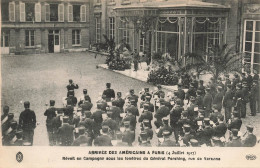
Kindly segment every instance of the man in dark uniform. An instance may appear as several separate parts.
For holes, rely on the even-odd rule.
[[[164,105],[164,99],[161,98],[159,101],[160,102],[160,106],[156,112],[154,116],[156,119],[156,121],[154,121],[155,126],[158,128],[163,125],[162,122],[162,118],[168,116],[170,113],[170,109]]]
[[[128,97],[127,95],[125,99],[128,99],[129,103],[131,100],[135,100],[134,106],[138,107],[137,106],[137,105],[139,97],[136,95],[135,96],[134,89],[130,89]]]
[[[231,137],[231,141],[227,143],[226,142],[226,147],[242,147],[242,145],[240,137],[238,137],[238,130],[236,129],[232,129],[231,132],[232,132]]]
[[[153,116],[151,112],[150,112],[148,108],[149,108],[149,104],[145,104],[143,105],[144,109],[144,110],[140,117],[139,116],[138,122],[141,123],[146,119],[149,121],[149,128],[152,128],[151,121],[153,120]]]
[[[67,102],[67,105],[70,105],[74,107],[77,105],[77,99],[74,95],[74,91],[69,91],[68,93],[68,97],[66,98]]]
[[[242,113],[243,109],[242,111],[243,106],[242,104],[244,97],[242,90],[242,88],[241,84],[237,84],[236,87],[236,89],[235,94],[233,99],[234,101],[234,106],[235,104],[234,109],[235,110],[239,113],[239,118],[240,118],[242,117]]]
[[[184,136],[182,137],[182,141],[184,145],[188,146],[191,144],[188,142],[191,142],[189,141],[195,137],[190,133],[191,129],[190,125],[185,124],[184,126],[183,124]]]
[[[132,146],[132,144],[135,140],[135,132],[130,129],[130,121],[124,121],[126,122],[122,122],[124,123],[125,131],[124,130],[122,137],[123,135],[122,142],[124,142],[128,143],[128,146]]]
[[[163,138],[164,138],[163,142],[158,146],[163,147],[174,147],[178,146],[177,143],[170,139],[171,133],[169,131],[165,130],[164,132],[163,130]]]
[[[202,142],[208,146],[210,146],[211,142],[212,141],[210,141],[214,133],[214,131],[212,127],[210,125],[210,119],[208,118],[204,118],[204,121],[205,127],[202,131]]]
[[[249,99],[250,104],[251,116],[255,116],[256,114],[256,105],[258,101],[259,103],[259,87],[257,83],[257,82],[254,81],[252,86],[251,89]]]
[[[148,111],[152,112],[153,114],[154,110],[154,105],[149,101],[151,100],[151,96],[145,96],[145,101],[141,102],[140,104],[140,108],[145,108],[143,106],[145,105],[143,104],[148,104],[149,106],[148,107]]]
[[[76,84],[74,84],[72,79],[69,80],[69,85],[67,85],[67,91],[68,89],[67,96],[68,97],[69,97],[69,93],[70,91],[73,92],[73,96],[74,94],[74,89],[78,89],[80,87]]]
[[[125,101],[122,97],[122,93],[121,92],[117,92],[117,96],[116,100],[119,108],[120,108],[122,114],[124,111],[123,106],[124,108]]]
[[[236,89],[236,85],[240,83],[240,79],[238,74],[235,74],[234,77],[235,77],[232,82],[232,90],[234,91]]]
[[[103,95],[106,95],[106,100],[107,102],[111,101],[111,98],[115,98],[115,93],[113,89],[111,89],[111,83],[106,83],[106,90],[103,91]]]
[[[105,125],[103,126],[102,127],[102,134],[95,139],[94,141],[94,145],[97,146],[112,146],[112,142],[111,142],[112,140],[110,136],[108,135],[109,127]]]
[[[205,90],[204,81],[202,80],[199,81],[198,89],[196,89],[201,91],[201,95],[204,96],[205,94]]]
[[[138,54],[137,49],[135,49],[133,55],[134,71],[137,71],[138,69],[138,63],[140,58],[139,57],[139,52]]]
[[[249,94],[250,96],[249,91],[248,85],[246,81],[244,81],[242,85],[242,96],[243,94],[241,105],[241,118],[245,118],[246,116],[246,108],[247,104],[249,101]]]
[[[81,103],[80,106],[83,112],[84,111],[90,111],[92,109],[93,105],[89,100],[87,95],[86,97],[85,95],[85,99],[86,100],[82,101],[82,105]]]
[[[108,105],[106,101],[106,95],[102,95],[101,99],[97,101],[98,105],[99,103],[101,107],[101,111],[102,109],[105,113],[108,106]]]
[[[127,121],[131,122],[130,123],[130,129],[131,131],[135,131],[137,121],[135,115],[134,116],[131,110],[127,110],[129,111],[125,111],[127,112],[127,116],[123,119],[123,123]]]
[[[9,112],[9,106],[4,106],[3,109],[3,114],[1,116],[1,121],[2,121],[6,118]],[[4,122],[2,122],[2,123],[3,123]]]
[[[85,113],[85,117],[86,117],[84,121],[83,122],[84,127],[86,128],[86,132],[87,132],[89,137],[91,137],[91,143],[94,138],[94,132],[93,134],[94,126],[95,124],[93,119],[91,119],[92,113],[90,111],[86,111]]]
[[[92,114],[91,119],[95,120],[94,121],[94,128],[93,126],[94,137],[98,137],[96,136],[100,135],[100,129],[103,127],[101,126],[103,121],[102,114],[105,112],[101,110],[102,106],[102,104],[101,103],[97,103],[97,110]]]
[[[184,97],[188,100],[190,100],[190,98],[191,96],[196,97],[196,90],[193,84],[190,84],[190,86],[186,94],[186,97]]]
[[[153,94],[153,98],[157,97],[160,98],[161,98],[161,96],[165,97],[165,93],[162,89],[161,85],[157,85],[157,89]]]
[[[233,114],[233,116],[230,123],[228,124],[228,128],[231,132],[232,129],[235,129],[240,130],[240,129],[242,125],[242,121],[239,117],[239,113],[236,111],[234,111]]]
[[[247,132],[245,134],[246,138],[242,141],[244,147],[254,147],[256,144],[257,139],[256,137],[253,133],[253,126],[249,125],[247,125]]]
[[[59,138],[57,131],[58,133],[58,129],[62,126],[63,115],[64,115],[62,110],[58,110],[57,112],[58,112],[56,116],[56,118],[55,116],[52,120],[53,136],[53,145],[58,145],[60,141],[60,136]]]
[[[112,102],[112,106],[110,107],[109,108],[112,113],[112,114],[111,118],[119,124],[119,123],[121,120],[121,115],[120,117],[121,110],[117,105],[118,101],[114,100]]]
[[[149,91],[149,88],[144,88],[144,91],[139,93],[141,94],[141,100],[143,101],[147,100],[144,98],[147,96],[153,97],[152,96]]]
[[[151,147],[151,145],[148,141],[148,137],[147,132],[143,131],[140,133],[140,141],[139,146],[144,147]]]
[[[86,96],[87,98],[87,99],[91,104],[91,99],[89,95],[88,96],[88,92],[87,89],[83,89],[83,96],[80,97],[78,105],[79,106],[82,104],[85,99]]]
[[[131,111],[131,112],[135,117],[138,116],[139,116],[139,111],[136,105],[136,100],[132,99],[130,100],[130,104],[131,102],[130,106],[128,106],[125,110],[125,112],[130,111]]]
[[[197,90],[197,93],[196,91],[197,95],[195,101],[195,105],[197,105],[199,109],[203,109],[204,108],[203,101],[203,92],[201,90]]]
[[[102,122],[102,126],[107,125],[109,128],[109,133],[111,136],[113,140],[115,138],[115,134],[118,129],[118,125],[116,121],[112,119],[112,116],[113,112],[111,111],[107,111],[107,118]]]
[[[223,105],[225,112],[225,116],[226,124],[231,117],[231,115],[233,104],[233,98],[234,96],[232,91],[231,88],[232,87],[231,84],[227,84],[229,85],[226,85],[226,89],[227,89],[224,96],[223,101]]]
[[[188,112],[184,110],[182,113],[181,118],[180,120],[179,118],[178,125],[179,131],[179,135],[182,136],[184,135],[183,129],[182,129],[185,124],[190,125],[191,125],[191,123],[190,119],[188,119],[187,115],[188,117]]]
[[[169,131],[171,135],[172,133],[172,129],[169,124],[169,119],[166,117],[165,116],[162,120],[163,122],[163,126],[161,127],[160,128],[157,134],[158,139],[159,138],[162,138],[163,136],[163,131],[167,130],[168,131]]]
[[[79,132],[79,137],[74,140],[72,144],[72,146],[92,146],[92,143],[91,138],[86,135],[85,134],[85,129],[84,127],[80,127],[78,128]]]
[[[203,116],[208,117],[209,117],[209,115],[212,109],[212,104],[213,98],[210,92],[211,92],[211,89],[210,88],[206,88],[206,93],[203,99],[203,103],[205,111],[205,115]]]
[[[53,122],[53,118],[56,117],[56,108],[53,106],[55,106],[55,102],[54,100],[50,100],[50,107],[45,111],[44,116],[47,116],[46,123],[47,130],[49,139],[49,143],[51,147],[54,143],[54,135],[52,123]]]
[[[73,133],[74,129],[74,127],[68,123],[69,121],[69,117],[65,116],[64,118],[63,116],[63,121],[62,125],[57,131],[58,136],[60,137],[61,142],[61,146],[71,146],[72,142],[73,144],[74,137]]]
[[[117,131],[116,134],[116,141],[115,139],[116,142],[114,146],[113,141],[112,139],[112,142],[113,146],[123,147],[127,147],[128,145],[128,143],[127,142],[123,142],[122,140],[123,136],[121,131]]]
[[[148,136],[148,140],[146,141],[150,142],[152,140],[153,136],[153,131],[150,127],[150,121],[148,119],[144,119],[142,123],[141,130],[141,131],[145,131],[146,132]]]
[[[21,112],[19,119],[19,125],[20,127],[23,131],[23,139],[26,141],[31,143],[32,146],[33,144],[34,129],[36,128],[36,116],[34,111],[30,110],[30,102],[25,100],[24,105],[25,110]]]
[[[215,96],[213,100],[213,104],[216,105],[216,109],[220,112],[221,112],[222,106],[222,102],[224,95],[223,89],[222,86],[218,86],[216,95]]]
[[[230,89],[232,89],[231,80],[229,79],[229,75],[227,74],[225,75],[225,79],[224,92],[228,91],[227,90],[227,85],[230,85]]]
[[[227,129],[227,126],[224,122],[224,117],[225,116],[222,115],[218,116],[218,126],[217,124],[214,128],[213,126],[214,132],[214,136],[220,137],[224,137],[226,133]]]

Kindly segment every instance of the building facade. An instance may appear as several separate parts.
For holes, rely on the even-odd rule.
[[[91,1],[81,0],[9,0],[1,0],[1,53],[6,54],[13,53],[17,54],[38,53],[44,53],[63,52],[73,50],[84,50],[89,47],[90,19],[90,11]]]
[[[134,47],[140,52],[159,52],[168,54],[175,59],[179,59],[188,52],[194,52],[204,54],[208,52],[212,45],[217,45],[227,44],[235,46],[236,51],[244,54],[244,63],[250,66],[252,73],[254,69],[259,72],[259,61],[260,57],[259,44],[260,5],[258,0],[109,0],[105,1],[99,0],[94,0],[93,9],[95,26],[91,43],[98,43],[104,41],[103,34],[115,39],[116,43],[125,42],[129,44],[133,50]]]

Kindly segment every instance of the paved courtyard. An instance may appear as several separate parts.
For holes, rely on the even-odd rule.
[[[2,56],[2,100],[1,98],[2,107],[7,104],[10,108],[10,112],[16,113],[14,118],[18,120],[20,112],[23,110],[23,102],[27,100],[31,102],[31,107],[36,113],[37,121],[39,124],[35,130],[34,145],[43,146],[48,145],[47,133],[45,123],[46,118],[43,114],[46,108],[45,103],[49,103],[50,98],[56,100],[56,107],[62,107],[62,98],[66,96],[67,92],[66,87],[69,79],[73,79],[73,81],[79,85],[79,89],[75,93],[76,97],[80,97],[84,88],[88,89],[89,94],[94,103],[94,108],[100,92],[101,94],[105,88],[105,83],[109,82],[112,83],[112,87],[116,92],[121,91],[124,97],[130,88],[134,88],[137,95],[143,87],[148,87],[153,91],[154,86],[138,80],[130,78],[118,73],[101,68],[97,68],[97,65],[105,63],[105,56],[98,55],[95,60],[94,55],[96,54],[85,52],[80,53],[67,53],[49,54],[27,55],[10,55]],[[250,116],[243,120],[242,131],[243,133],[245,130],[245,124],[249,123],[256,126],[255,129],[255,133],[260,137],[260,123],[259,125],[260,113],[254,117]],[[157,142],[157,138],[153,138],[153,147]],[[138,123],[137,133],[138,135],[140,129]]]

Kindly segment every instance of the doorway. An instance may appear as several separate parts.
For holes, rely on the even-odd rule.
[[[1,54],[9,54],[9,32],[5,31],[4,30],[1,34]]]
[[[49,53],[55,53],[60,52],[60,31],[58,30],[49,30],[48,41]]]

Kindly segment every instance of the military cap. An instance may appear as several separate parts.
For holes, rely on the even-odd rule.
[[[23,133],[20,129],[19,131],[15,131],[17,132],[15,133],[17,138],[18,139],[22,138]]]
[[[23,146],[32,146],[30,142],[23,142]]]
[[[74,81],[71,79],[69,79],[69,82],[72,83]]]
[[[117,92],[117,95],[120,96],[123,94],[121,92]]]
[[[151,122],[147,119],[144,119],[143,122],[145,124],[149,124]]]
[[[63,118],[63,122],[66,123],[68,123],[69,119],[69,117],[68,116],[64,116]]]
[[[248,131],[251,132],[253,132],[253,126],[252,125],[248,125],[246,126]]]
[[[195,147],[199,146],[199,142],[195,139],[190,139],[190,142],[191,146]]]
[[[163,132],[163,136],[170,136],[170,132],[168,130],[164,130]]]
[[[8,118],[10,119],[14,117],[14,113],[8,113]]]
[[[130,89],[129,92],[132,93],[134,92],[134,89]]]
[[[124,124],[124,126],[130,126],[130,121],[125,121]]]
[[[102,131],[103,133],[107,133],[109,128],[107,125],[103,125],[102,127]]]
[[[151,96],[148,95],[144,97],[147,99],[151,99]]]
[[[140,134],[141,139],[146,140],[148,138],[147,133],[148,132],[142,131]]]
[[[149,104],[145,103],[143,106],[144,110],[148,110],[149,106]]]
[[[213,136],[211,139],[215,142],[220,141],[220,138],[216,136]]]
[[[238,129],[232,129],[231,131],[234,136],[237,136],[238,133]]]
[[[106,83],[106,86],[109,87],[111,86],[111,83]]]
[[[50,105],[53,106],[55,105],[55,100],[50,100]]]
[[[81,135],[85,133],[85,127],[79,127],[78,129],[79,131],[80,136]]]
[[[186,124],[184,124],[183,127],[185,132],[189,132],[191,128],[190,125]]]
[[[24,106],[29,106],[30,104],[30,102],[29,101],[25,101],[24,104]]]

